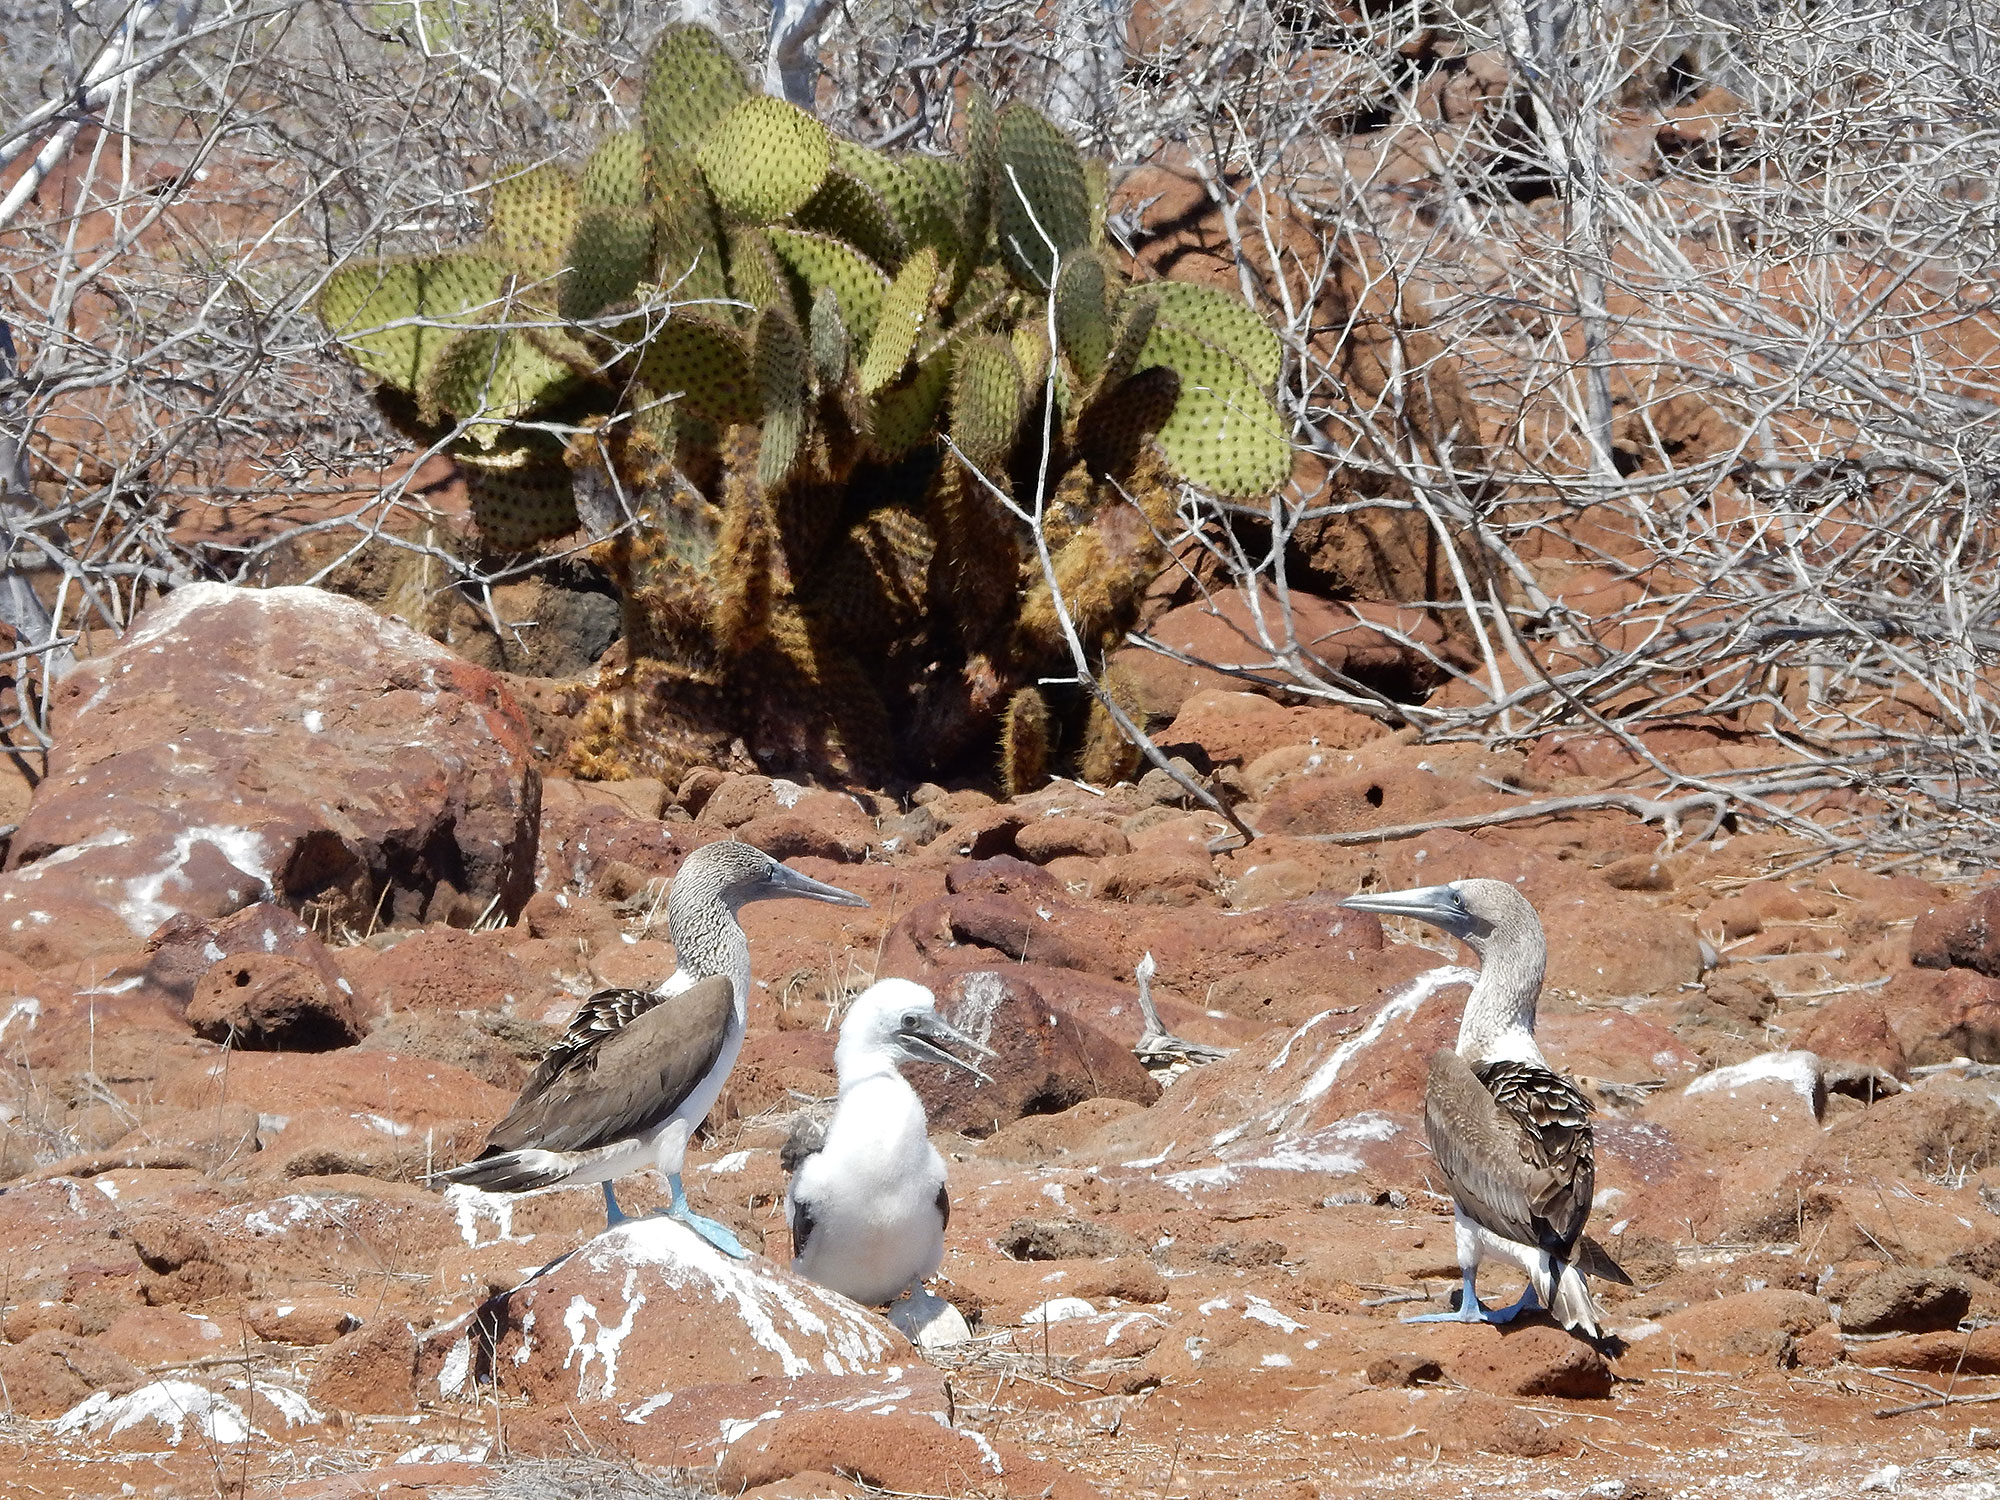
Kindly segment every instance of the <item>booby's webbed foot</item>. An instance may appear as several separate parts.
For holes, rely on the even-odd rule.
[[[669,1177],[672,1198],[667,1214],[683,1223],[724,1254],[737,1259],[748,1259],[749,1252],[727,1226],[694,1212],[689,1205],[680,1177],[676,1175]]]
[[[1474,1302],[1469,1306],[1450,1311],[1407,1316],[1400,1320],[1405,1324],[1458,1322],[1471,1323],[1508,1321],[1513,1314],[1513,1309],[1505,1310],[1504,1315],[1491,1312]]]

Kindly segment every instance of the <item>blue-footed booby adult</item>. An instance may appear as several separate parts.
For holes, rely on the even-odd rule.
[[[1532,1035],[1547,953],[1542,927],[1532,906],[1512,885],[1492,879],[1466,879],[1432,887],[1351,897],[1344,905],[1364,912],[1412,917],[1440,928],[1470,946],[1480,959],[1480,975],[1466,1004],[1456,1047],[1432,1054],[1425,1096],[1425,1134],[1455,1202],[1456,1249],[1464,1280],[1458,1311],[1421,1315],[1405,1321],[1509,1322],[1522,1312],[1544,1307],[1566,1328],[1598,1337],[1597,1312],[1584,1277],[1588,1274],[1631,1285],[1624,1271],[1583,1232],[1594,1192],[1594,1151],[1589,1102],[1573,1082],[1550,1068]],[[1488,1256],[1518,1266],[1529,1284],[1513,1306],[1488,1311],[1475,1297],[1476,1270]]]
[[[727,839],[692,851],[672,881],[668,900],[669,934],[677,956],[677,970],[655,990],[611,989],[592,995],[542,1060],[507,1116],[494,1128],[480,1157],[443,1173],[437,1179],[490,1191],[520,1192],[560,1185],[602,1183],[609,1225],[624,1221],[611,1181],[651,1165],[668,1178],[672,1214],[732,1257],[748,1254],[728,1228],[689,1209],[681,1176],[686,1144],[720,1093],[745,1038],[750,974],[749,944],[735,913],[747,902],[788,897],[866,907],[858,896],[795,872],[749,844]]]
[[[946,1063],[988,1082],[985,1072],[947,1047],[991,1058],[992,1051],[940,1019],[932,992],[906,979],[879,980],[854,1001],[842,1025],[835,1053],[839,1097],[822,1136],[815,1122],[802,1121],[785,1145],[781,1162],[791,1173],[785,1204],[794,1244],[793,1271],[868,1306],[882,1306],[916,1291],[939,1268],[950,1211],[945,1162],[928,1139],[926,1109],[897,1067],[903,1061]]]

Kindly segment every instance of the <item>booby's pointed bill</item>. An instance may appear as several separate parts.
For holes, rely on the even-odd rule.
[[[1345,908],[1381,915],[1411,917],[1437,927],[1457,937],[1465,938],[1479,927],[1481,920],[1468,911],[1455,885],[1445,884],[1385,893],[1356,894],[1339,903]]]
[[[933,1012],[914,1010],[905,1015],[896,1035],[897,1041],[912,1060],[938,1062],[963,1070],[983,1082],[993,1082],[990,1076],[972,1062],[947,1050],[948,1046],[957,1047],[981,1057],[990,1058],[998,1056],[993,1050],[954,1028]]]
[[[773,867],[753,899],[788,898],[808,899],[852,907],[867,907],[871,904],[863,897],[810,877],[774,861]]]

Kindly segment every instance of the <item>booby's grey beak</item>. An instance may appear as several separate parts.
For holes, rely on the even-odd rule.
[[[812,878],[781,864],[776,863],[752,899],[800,898],[853,907],[868,907],[870,903],[860,896]]]
[[[1466,909],[1457,891],[1450,884],[1387,893],[1357,894],[1340,903],[1345,908],[1381,915],[1411,917],[1439,928],[1461,940],[1475,935],[1482,923]]]
[[[966,1071],[981,1081],[991,1083],[993,1079],[975,1064],[945,1049],[948,1044],[985,1058],[992,1058],[997,1055],[993,1050],[955,1029],[935,1014],[916,1012],[907,1017],[897,1033],[898,1040],[914,1060],[939,1062]]]

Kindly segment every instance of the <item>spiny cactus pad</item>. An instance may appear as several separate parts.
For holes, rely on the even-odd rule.
[[[807,345],[788,309],[773,307],[762,312],[756,322],[753,346],[754,374],[763,412],[762,431],[758,462],[758,483],[768,493],[776,490],[794,469],[804,437],[809,361]]]
[[[871,182],[837,166],[827,174],[815,195],[796,215],[796,224],[848,242],[880,266],[898,265],[908,251],[908,242],[886,199]]]
[[[454,254],[346,267],[330,277],[317,302],[321,318],[361,368],[406,392],[416,393],[437,354],[465,322],[503,322],[500,301],[509,276],[502,262],[485,255]]]
[[[850,361],[852,344],[837,298],[830,286],[816,289],[811,301],[809,317],[809,341],[816,379],[823,390],[830,390],[841,382]]]
[[[747,343],[740,330],[695,314],[675,313],[648,336],[638,363],[638,377],[651,389],[666,394],[678,393],[685,408],[701,419],[721,425],[753,421],[759,413]]]
[[[510,262],[532,277],[550,277],[562,268],[574,233],[580,200],[580,188],[575,178],[559,165],[545,164],[495,181],[491,187],[487,242],[496,257]]]
[[[1009,796],[1020,796],[1040,788],[1048,779],[1053,737],[1053,720],[1045,700],[1035,687],[1027,686],[1018,690],[1009,701],[1002,722],[999,774],[1003,789]]]
[[[939,266],[936,251],[927,246],[910,257],[896,276],[884,298],[876,329],[860,368],[861,390],[872,396],[896,380],[909,361],[927,319],[931,316],[938,288]]]
[[[879,393],[870,404],[872,445],[882,457],[898,459],[920,445],[937,440],[937,419],[950,384],[953,351],[945,347],[921,362],[907,382]]]
[[[1023,103],[1011,103],[1000,115],[992,192],[997,246],[1010,272],[1022,287],[1047,291],[1057,278],[1057,261],[1088,250],[1091,232],[1091,200],[1080,157],[1070,138],[1043,115]]]
[[[655,222],[644,207],[609,206],[585,208],[580,215],[569,255],[569,269],[562,282],[559,309],[562,318],[579,322],[595,318],[607,308],[631,299],[652,268]]]
[[[576,529],[578,523],[570,472],[564,464],[560,445],[538,433],[528,440],[508,445],[490,454],[462,453],[457,456],[466,485],[474,521],[486,541],[499,550],[523,550]]]
[[[1061,270],[1055,297],[1058,338],[1079,379],[1087,384],[1094,381],[1103,368],[1112,343],[1112,328],[1106,305],[1107,280],[1102,262],[1093,255],[1079,255],[1069,260]]]
[[[576,378],[569,367],[536,347],[522,332],[499,329],[473,329],[457,334],[442,347],[417,394],[424,419],[436,423],[450,416],[465,420],[513,418],[554,402]],[[498,430],[489,424],[475,434],[489,446]]]
[[[953,370],[951,397],[951,436],[961,453],[992,480],[1000,477],[997,472],[1011,448],[1026,405],[1026,388],[1020,366],[1009,340],[990,334],[967,339],[958,348]]]
[[[580,185],[581,203],[587,207],[613,207],[640,208],[645,206],[647,178],[644,143],[636,131],[619,131],[607,135],[594,152],[583,172]]]
[[[664,31],[647,59],[642,107],[644,137],[649,151],[672,150],[691,152],[697,149],[715,124],[750,93],[742,69],[713,30],[697,25],[674,25]]]
[[[778,306],[791,307],[792,301],[790,289],[765,233],[755,226],[735,225],[727,231],[730,288],[735,297],[760,310]]]
[[[804,284],[809,299],[825,287],[835,294],[844,324],[854,340],[864,347],[871,340],[889,282],[885,272],[846,244],[828,235],[777,227],[769,230],[772,246],[777,255]]]
[[[1180,375],[1180,392],[1172,414],[1157,437],[1175,471],[1200,486],[1231,497],[1266,494],[1284,481],[1291,469],[1292,450],[1278,414],[1255,375],[1226,349],[1156,320],[1139,363],[1172,367]]]
[[[825,178],[832,158],[827,132],[819,122],[784,100],[760,96],[743,100],[713,127],[696,156],[709,186],[726,213],[739,221],[766,224],[787,218],[811,200]]]
[[[1190,283],[1168,281],[1155,284],[1160,320],[1224,349],[1251,371],[1261,385],[1268,387],[1276,382],[1282,365],[1282,348],[1274,331],[1239,295],[1217,288]]]

